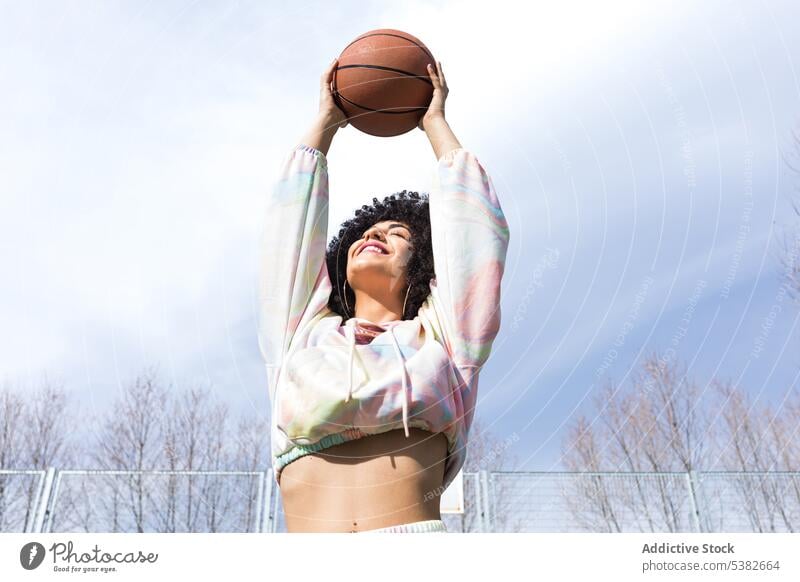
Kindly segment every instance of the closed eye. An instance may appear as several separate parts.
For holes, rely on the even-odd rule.
[[[406,240],[409,240],[409,237],[405,235],[400,232],[392,232],[394,233],[389,233],[398,236]],[[363,241],[363,236],[362,239]]]

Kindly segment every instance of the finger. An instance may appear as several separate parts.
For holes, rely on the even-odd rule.
[[[441,63],[440,61],[437,61],[437,75],[444,84],[444,75]]]
[[[439,81],[438,76],[435,69],[434,69],[432,65],[428,64],[427,67],[428,73],[430,78],[434,85],[434,87],[437,87]]]
[[[321,77],[322,85],[324,86],[328,85],[329,86],[332,81],[333,76],[336,68],[338,64],[338,58],[335,58],[329,65]]]

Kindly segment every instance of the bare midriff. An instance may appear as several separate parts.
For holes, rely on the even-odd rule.
[[[279,483],[287,529],[289,533],[336,532],[355,532],[424,520],[441,519],[439,507],[448,439],[443,433],[433,433],[417,428],[409,428],[409,438],[401,428],[339,444],[300,458],[283,467]]]

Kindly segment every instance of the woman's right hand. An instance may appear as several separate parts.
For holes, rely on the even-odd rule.
[[[335,58],[321,77],[319,114],[330,127],[345,128],[348,124],[348,120],[345,114],[336,104],[334,100],[332,86],[334,73],[338,64],[338,58]]]

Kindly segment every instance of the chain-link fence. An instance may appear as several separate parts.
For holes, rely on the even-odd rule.
[[[661,473],[563,472],[484,472],[464,473],[464,513],[441,514],[449,532],[800,532],[800,472],[685,472]],[[271,470],[260,472],[210,471],[118,471],[62,470],[51,468],[46,471],[0,470],[0,532],[286,532],[286,527],[279,490],[275,487]]]

